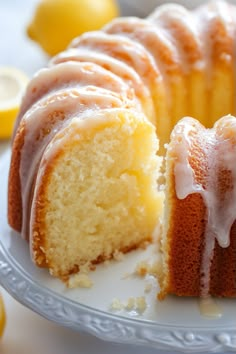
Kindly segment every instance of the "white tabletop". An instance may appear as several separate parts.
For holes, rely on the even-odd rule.
[[[49,322],[38,315],[20,305],[3,290],[0,288],[2,294],[5,302],[7,315],[7,324],[5,333],[0,343],[0,354],[75,354],[79,353],[88,354],[97,354],[101,353],[106,354],[125,354],[160,354],[161,352],[148,348],[140,348],[117,344],[104,342],[96,338],[86,334],[76,333]],[[48,59],[38,46],[27,39],[25,32],[26,25],[30,19],[32,10],[37,0],[25,0],[21,1],[17,0],[6,1],[0,0],[0,65],[12,65],[23,70],[30,76],[39,68],[45,65]],[[2,153],[9,145],[8,141],[0,141],[0,159]],[[145,2],[146,10],[153,6],[154,0],[146,1],[144,2],[137,1],[136,4]],[[133,6],[136,1],[129,1],[129,7]],[[121,0],[122,4],[126,2]]]

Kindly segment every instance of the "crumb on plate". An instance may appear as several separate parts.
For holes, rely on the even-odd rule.
[[[114,260],[118,261],[122,261],[124,258],[124,254],[118,250],[114,250],[116,251],[113,253],[113,256]]]
[[[134,310],[140,314],[141,314],[146,310],[147,306],[146,300],[144,296],[140,296],[142,297],[130,297],[124,302],[117,298],[114,298],[111,303],[110,308],[113,311],[119,311],[124,309],[127,311],[132,311]]]
[[[128,311],[130,311],[134,309],[135,307],[135,299],[134,297],[130,297],[130,299],[129,297],[125,305],[125,309]]]
[[[79,273],[72,276],[70,276],[67,282],[67,287],[71,289],[78,287],[83,288],[91,288],[93,285],[93,283],[90,278],[89,278],[87,274],[81,273]]]
[[[123,309],[124,307],[124,306],[121,301],[117,298],[114,298],[112,301],[111,306],[110,304],[110,309],[114,311],[118,311]]]
[[[152,289],[153,286],[152,283],[146,283],[144,290],[145,293],[149,293]]]
[[[141,314],[146,310],[147,306],[146,300],[144,296],[140,297],[137,297],[136,300],[136,307],[137,311]]]
[[[155,277],[157,277],[158,272],[159,274],[161,264],[160,263],[159,261],[155,261],[151,263],[150,263],[146,260],[142,260],[137,264],[135,269],[134,274],[139,276],[141,277],[145,277],[148,273],[148,275],[152,275]]]

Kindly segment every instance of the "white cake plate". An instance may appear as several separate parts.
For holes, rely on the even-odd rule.
[[[226,299],[216,300],[222,311],[222,318],[210,319],[201,315],[199,309],[199,303],[197,299],[169,297],[164,301],[160,302],[155,299],[158,288],[155,279],[150,275],[143,279],[133,275],[126,277],[127,272],[132,273],[139,261],[155,258],[154,245],[145,250],[135,251],[125,256],[123,260],[111,262],[108,266],[100,265],[91,275],[94,286],[88,289],[83,288],[67,289],[61,281],[51,277],[46,270],[36,268],[30,258],[28,244],[15,232],[7,225],[6,208],[7,182],[10,154],[8,150],[0,160],[0,280],[1,285],[19,302],[46,318],[59,324],[77,331],[84,331],[108,341],[139,345],[143,345],[173,352],[197,353],[204,352],[211,353],[236,352],[236,299]],[[142,297],[146,299],[147,309],[142,313],[135,309],[129,310],[111,310],[111,303],[115,297],[124,303],[131,297]],[[145,292],[146,284],[151,284],[152,288],[149,293]]]

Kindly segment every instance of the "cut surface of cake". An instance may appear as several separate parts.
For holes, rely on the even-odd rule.
[[[157,221],[158,213],[158,194],[156,190],[156,181],[158,170],[158,159],[156,155],[157,143],[153,127],[147,122],[143,116],[138,116],[126,111],[119,110],[104,110],[80,119],[73,119],[70,124],[54,137],[47,147],[40,162],[35,183],[35,189],[32,202],[31,221],[32,226],[31,237],[33,256],[37,264],[47,266],[53,275],[62,277],[70,272],[78,271],[80,266],[88,262],[95,263],[108,259],[117,251],[124,252],[136,248],[146,241],[150,241],[152,233]],[[142,136],[142,147],[139,143]]]
[[[204,127],[211,128],[216,120],[227,114],[235,114],[235,65],[234,38],[236,27],[236,7],[223,1],[212,1],[191,12],[176,4],[159,6],[146,20],[132,17],[116,19],[99,31],[84,34],[73,41],[67,50],[52,58],[47,68],[38,72],[28,86],[14,130],[8,190],[8,219],[11,226],[29,241],[32,258],[37,265],[48,268],[53,275],[63,278],[77,271],[86,263],[96,263],[112,257],[115,252],[124,252],[138,247],[144,242],[152,239],[152,234],[162,214],[162,193],[158,191],[161,161],[173,127],[183,116],[191,116],[201,121],[195,124],[207,140]],[[176,284],[171,280],[166,269],[160,297],[168,293],[180,295],[199,295],[210,292],[215,295],[230,296],[235,295],[235,286],[231,281],[233,269],[221,267],[223,254],[229,249],[226,257],[233,257],[235,237],[231,236],[233,240],[228,248],[221,244],[213,249],[216,254],[213,259],[215,277],[209,269],[210,262],[206,261],[205,281],[199,279],[199,262],[186,263],[186,268],[193,272],[192,290],[188,293],[190,282],[186,271],[185,284],[181,277],[182,268],[174,267]],[[177,232],[183,239],[183,254],[191,249],[194,258],[207,257],[203,247],[204,237],[195,236],[205,227],[206,206],[203,201],[203,192],[192,193],[187,182],[183,194],[190,194],[177,203],[186,203],[186,209],[178,206],[176,214],[166,212],[164,227],[166,235],[175,220],[188,216],[190,223],[185,222]],[[196,156],[193,160],[199,169],[198,175],[204,185],[208,166],[205,158],[204,141],[193,134]],[[228,288],[220,289],[217,280],[223,269],[229,279]],[[166,210],[171,207],[173,190],[173,180],[166,199]],[[172,165],[171,151],[169,147],[167,154],[168,172]],[[163,241],[163,251],[169,256],[169,243]],[[169,268],[167,255],[163,269]],[[192,201],[196,208],[196,213],[192,215]],[[174,132],[183,127],[177,124]],[[211,283],[207,280],[211,274]]]
[[[166,195],[162,236],[161,243],[163,262],[162,272],[159,273],[161,288],[160,299],[169,293],[181,296],[197,296],[206,297],[210,295],[236,297],[236,240],[235,235],[236,193],[236,117],[226,116],[216,122],[212,129],[207,129],[194,119],[190,118],[185,118],[176,125],[171,135],[171,140],[168,147],[166,159]]]

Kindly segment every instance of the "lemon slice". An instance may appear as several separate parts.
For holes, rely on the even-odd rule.
[[[4,331],[6,320],[5,310],[2,296],[0,293],[0,339],[2,336]]]
[[[27,76],[23,73],[17,69],[12,67],[0,67],[0,139],[6,138],[10,138],[13,128],[15,119],[19,110],[20,103],[26,87],[28,80]]]

